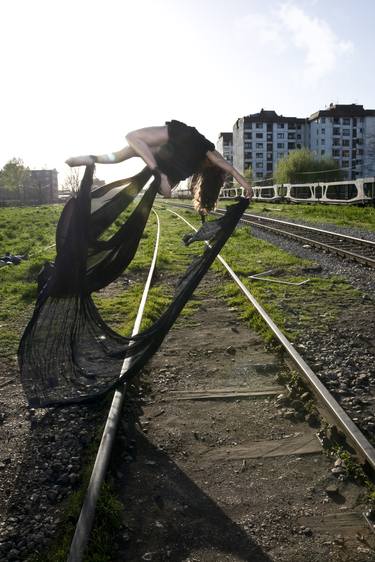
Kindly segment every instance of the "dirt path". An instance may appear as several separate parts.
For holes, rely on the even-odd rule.
[[[236,318],[236,311],[215,298],[215,277],[210,273],[197,297],[206,302],[190,319],[180,319],[151,363],[141,382],[143,389],[143,414],[137,419],[130,414],[126,427],[128,445],[116,467],[118,490],[125,507],[124,531],[119,539],[117,560],[192,562],[235,561],[319,562],[324,561],[368,562],[374,559],[373,540],[361,515],[361,490],[331,471],[333,462],[322,452],[314,430],[305,422],[294,422],[282,416],[274,398],[281,390],[274,378],[282,367],[277,356],[267,353],[260,338]]]

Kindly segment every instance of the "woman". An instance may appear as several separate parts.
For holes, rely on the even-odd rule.
[[[161,177],[160,193],[166,197],[170,197],[171,191],[180,181],[192,176],[191,189],[196,210],[203,216],[215,208],[216,202],[227,173],[231,174],[244,189],[245,197],[250,199],[252,195],[252,189],[241,174],[215,150],[214,144],[209,141],[194,128],[173,119],[164,126],[144,128],[131,132],[125,136],[129,145],[116,152],[97,156],[89,155],[69,158],[66,162],[69,166],[89,165],[95,163],[117,163],[136,156],[141,157],[150,169]]]

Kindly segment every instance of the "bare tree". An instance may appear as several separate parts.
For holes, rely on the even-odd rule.
[[[68,191],[72,193],[76,193],[78,191],[80,184],[81,180],[79,170],[79,168],[72,168],[70,172],[66,177],[64,182],[62,186],[62,189]]]

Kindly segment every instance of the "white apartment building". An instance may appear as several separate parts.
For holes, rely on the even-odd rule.
[[[223,156],[227,161],[233,164],[233,132],[220,132],[217,143],[217,149]]]
[[[309,127],[309,148],[320,158],[327,156],[333,158],[339,168],[343,170],[347,179],[354,179],[358,177],[367,177],[375,175],[375,110],[366,110],[362,105],[352,104],[348,105],[330,104],[329,108],[317,112],[308,117]]]
[[[262,110],[258,113],[238,118],[233,128],[233,164],[242,174],[247,168],[252,167],[254,180],[260,180],[272,177],[279,160],[293,150],[306,147],[313,151],[320,158],[329,157],[334,159],[338,168],[342,169],[348,179],[375,176],[375,110],[367,110],[361,105],[353,104],[347,105],[331,104],[328,108],[318,111],[307,118],[285,117],[273,111]],[[218,149],[224,156],[224,147],[221,151],[218,144]]]
[[[254,179],[262,179],[272,177],[278,160],[287,154],[292,150],[300,148],[306,145],[307,137],[307,124],[306,119],[280,116],[274,111],[267,111],[263,109],[258,113],[237,119],[233,129],[233,166],[243,173],[247,168],[252,167]]]

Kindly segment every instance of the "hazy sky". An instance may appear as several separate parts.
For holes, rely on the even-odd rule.
[[[264,109],[273,109],[284,115],[306,116],[332,102],[362,104],[367,108],[375,108],[374,40],[375,2],[367,0],[159,0],[2,0],[0,5],[1,109],[0,166],[13,157],[21,157],[30,168],[49,167],[58,169],[61,183],[68,169],[63,160],[72,155],[113,151],[124,145],[126,132],[145,126],[162,124],[173,117],[195,126],[215,143],[220,131],[230,131],[238,117]],[[124,165],[98,166],[97,175],[104,179],[118,178],[129,170]]]

